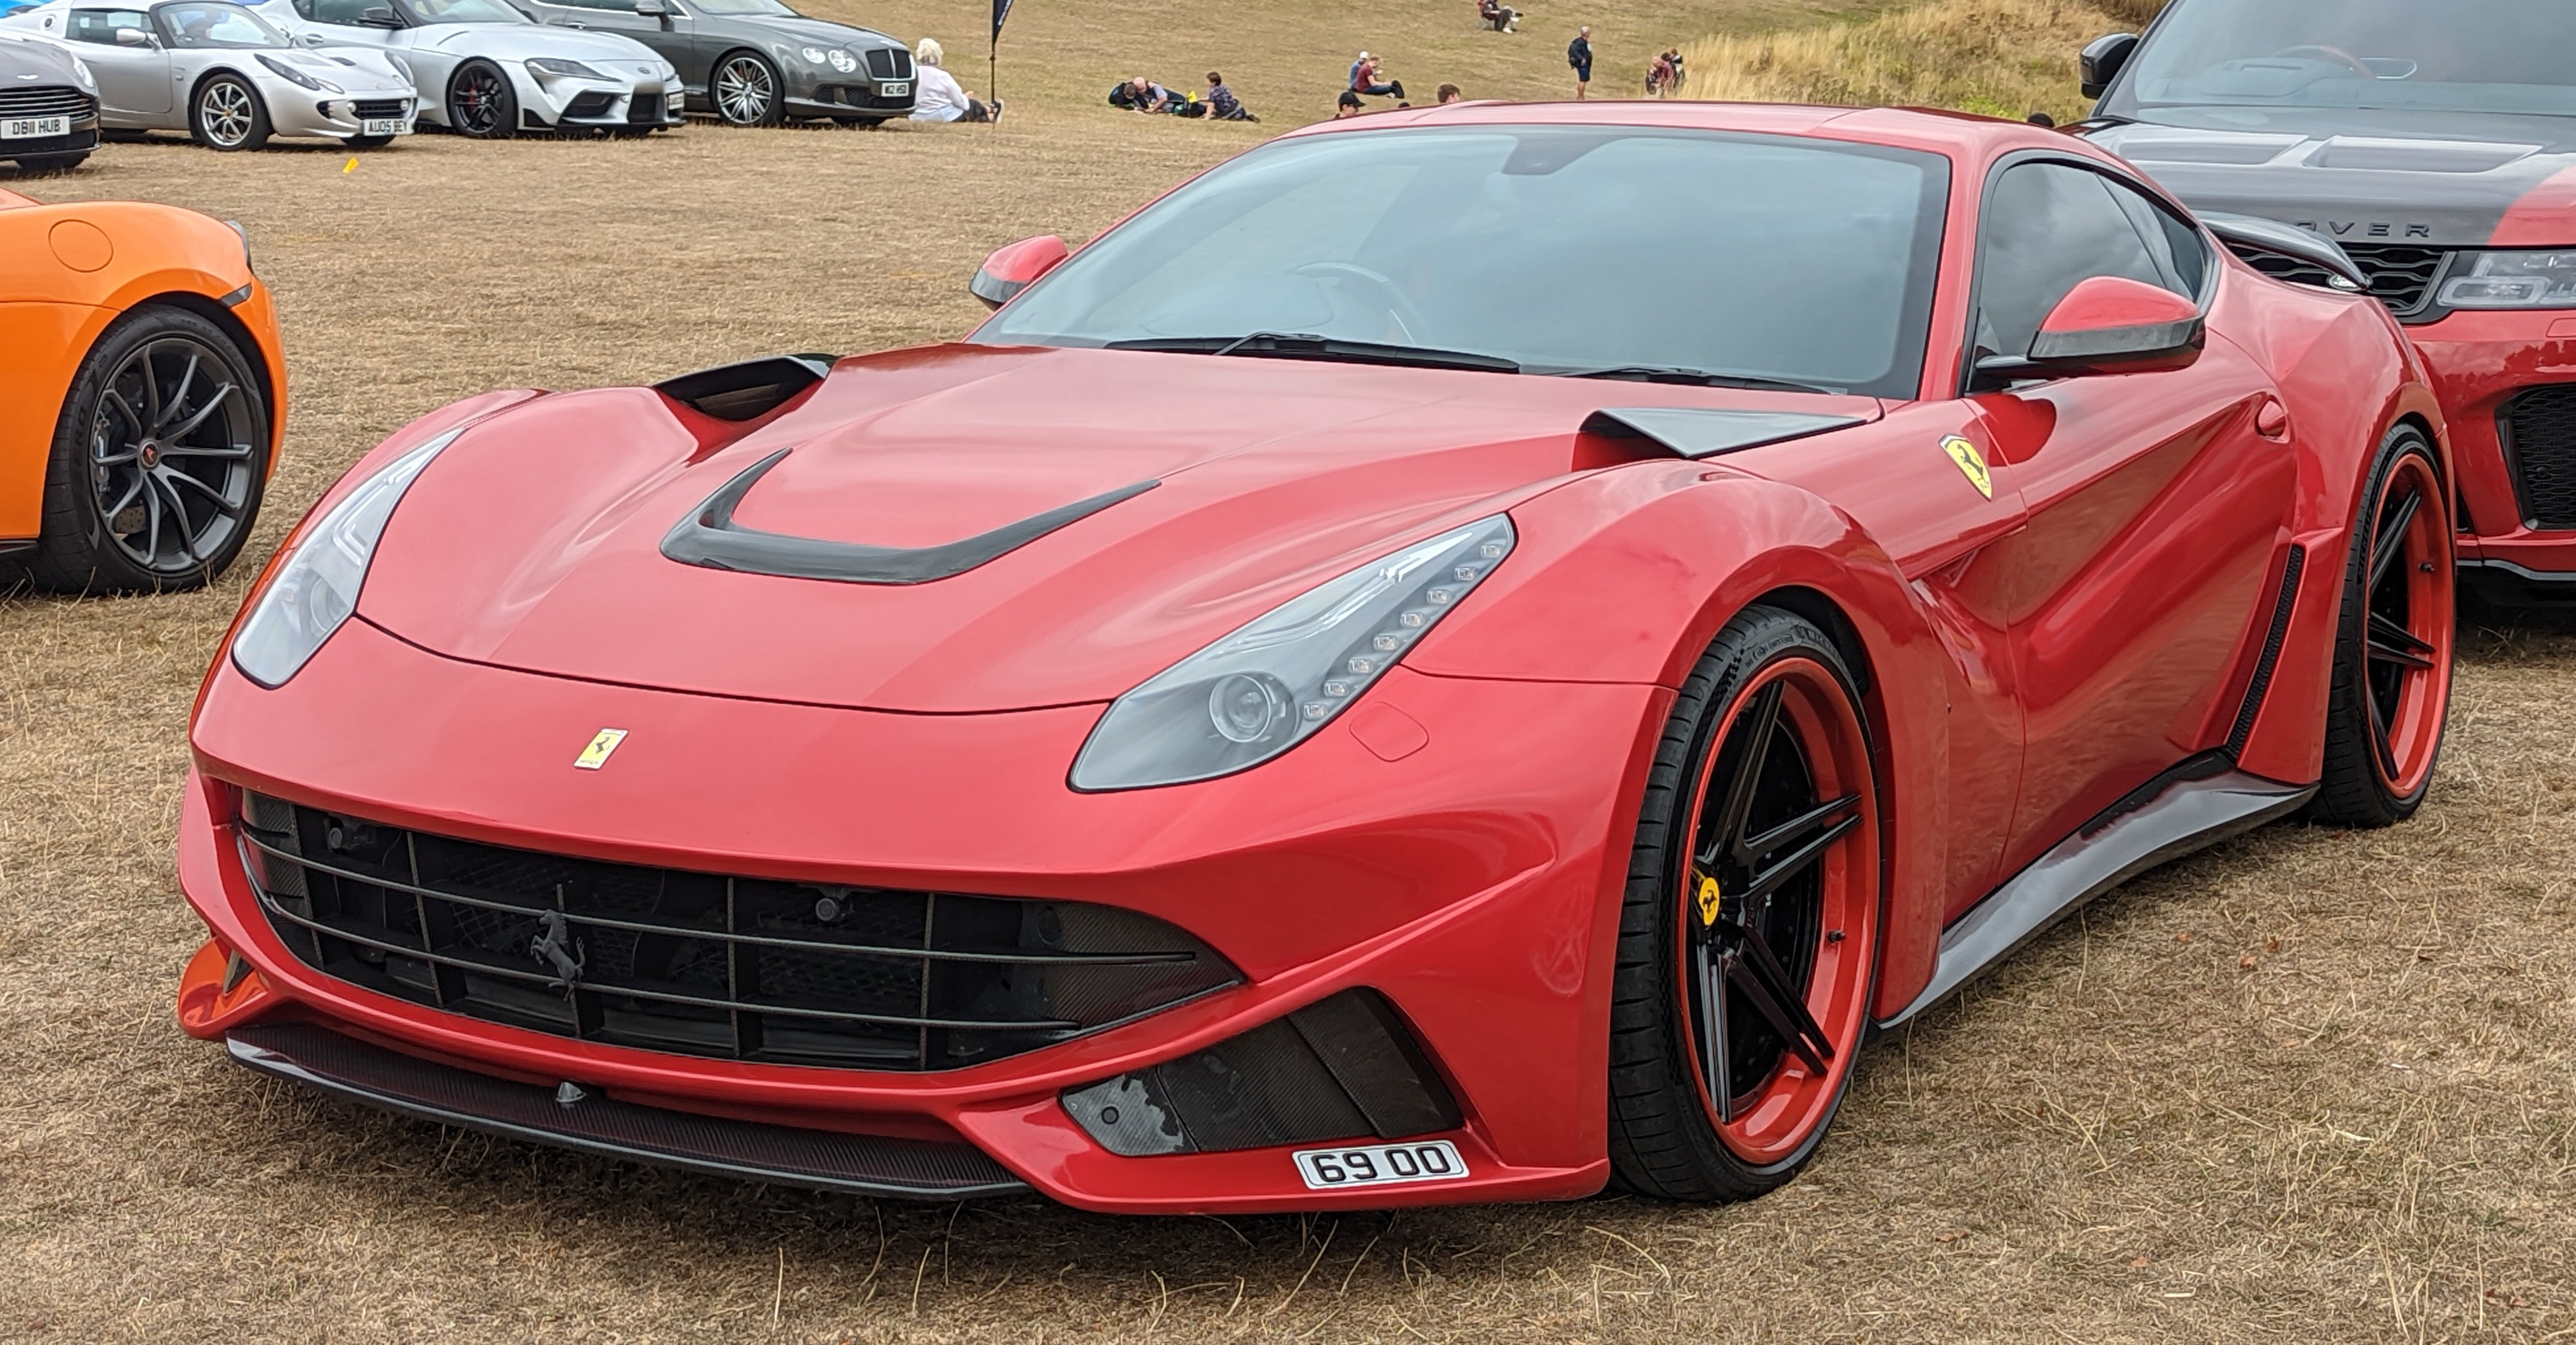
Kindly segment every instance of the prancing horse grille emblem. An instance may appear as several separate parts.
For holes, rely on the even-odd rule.
[[[550,965],[558,979],[549,982],[549,988],[561,990],[568,996],[579,986],[586,959],[585,951],[577,940],[570,936],[569,922],[561,911],[546,911],[541,914],[539,936],[532,941],[529,951],[531,957]]]

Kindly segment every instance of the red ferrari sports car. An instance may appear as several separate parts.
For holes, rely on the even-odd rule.
[[[939,1198],[1028,1188],[1099,1211],[1251,1211],[1584,1196],[1609,1184],[1681,1200],[1744,1198],[1783,1183],[1816,1151],[1872,1032],[1909,1019],[2091,895],[2146,867],[2283,815],[2382,826],[2419,806],[2440,745],[2449,685],[2453,514],[2438,406],[2380,304],[2264,277],[2113,157],[2063,136],[1985,119],[1882,110],[1621,103],[1414,109],[1294,132],[1207,172],[1071,256],[1051,238],[997,252],[975,283],[1001,309],[965,342],[844,359],[787,355],[635,388],[487,394],[426,416],[359,461],[274,559],[210,672],[194,722],[179,874],[213,935],[183,976],[181,1020],[248,1067],[397,1111],[577,1149],[831,1189]]]

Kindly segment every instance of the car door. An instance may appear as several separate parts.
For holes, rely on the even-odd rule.
[[[2189,368],[2064,379],[1972,392],[2000,459],[2020,493],[2027,525],[1994,548],[2009,585],[2008,622],[2025,717],[2026,757],[2003,872],[2008,875],[2183,759],[2223,742],[2235,707],[2221,702],[2248,656],[2289,518],[2297,467],[2278,420],[2279,394],[2260,365],[2215,331]],[[2083,163],[2041,158],[2009,163],[1992,182],[1982,208],[1972,354],[2025,355],[2044,315],[2080,280],[2107,274],[2159,285],[2204,303],[2221,270],[2203,233],[2133,186]]]
[[[152,28],[148,14],[140,9],[96,7],[71,9],[65,19],[66,37],[79,45],[76,53],[90,66],[100,88],[103,119],[128,126],[161,124],[174,109],[170,57]]]

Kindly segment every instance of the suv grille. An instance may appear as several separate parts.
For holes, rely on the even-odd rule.
[[[876,48],[864,53],[869,75],[878,79],[910,79],[914,73],[913,60],[909,52],[895,48]]]
[[[2349,244],[2343,247],[2370,282],[2370,292],[2399,317],[2412,316],[2426,309],[2434,280],[2450,254],[2444,250],[2409,246]],[[2329,273],[2320,267],[2290,256],[2231,245],[2232,251],[2260,271],[2286,281],[2322,288],[2329,288]]]
[[[2524,392],[2506,404],[2499,415],[2499,428],[2508,460],[2517,475],[2527,523],[2537,530],[2576,530],[2576,385],[2551,385]]]
[[[17,118],[64,115],[76,122],[92,118],[95,114],[95,102],[74,88],[53,86],[0,89],[0,117]]]
[[[1229,963],[1179,929],[1141,914],[1093,904],[830,886],[623,865],[497,847],[385,826],[249,793],[238,841],[243,863],[274,930],[302,962],[341,981],[454,1013],[584,1040],[693,1055],[870,1070],[926,1071],[961,1068],[1039,1048],[1177,1004],[1240,979]]]

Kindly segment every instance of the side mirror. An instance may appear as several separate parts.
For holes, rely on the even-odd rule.
[[[2099,98],[2104,94],[2134,53],[2140,40],[2136,34],[2116,33],[2099,38],[2082,49],[2079,59],[2081,90],[2084,97]]]
[[[362,26],[392,29],[399,29],[403,25],[391,6],[375,5],[363,9],[359,18]]]
[[[642,17],[660,20],[667,27],[671,11],[659,0],[634,0],[634,12]]]
[[[2119,277],[2095,276],[2079,283],[2047,314],[2026,357],[1990,356],[1978,360],[1975,370],[1979,386],[1999,386],[2015,380],[2178,370],[2197,361],[2206,341],[2206,318],[2195,304],[2161,287]]]
[[[157,39],[151,34],[140,29],[128,28],[115,29],[115,45],[122,47],[154,47],[158,45]]]
[[[990,254],[970,282],[970,291],[990,307],[997,308],[1066,259],[1071,253],[1063,239],[1053,234],[1026,239],[1007,245]]]

